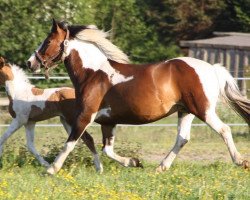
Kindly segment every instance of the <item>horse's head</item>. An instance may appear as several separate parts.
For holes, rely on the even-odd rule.
[[[0,57],[0,85],[4,85],[6,81],[11,80],[13,80],[13,76],[14,78],[10,65],[7,63],[6,63],[5,59],[2,57]]]
[[[40,69],[41,64],[45,69],[47,72],[51,67],[55,66],[56,62],[62,61],[61,60],[65,46],[67,46],[68,41],[69,37],[69,32],[66,23],[58,23],[53,19],[52,27],[50,32],[46,38],[43,42],[38,48],[31,56],[28,60],[27,63],[28,67],[34,72],[40,70]]]

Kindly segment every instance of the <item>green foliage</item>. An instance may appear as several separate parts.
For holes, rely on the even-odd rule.
[[[216,30],[221,31],[228,31],[245,32],[249,32],[250,30],[250,0],[225,0],[225,10],[222,12],[220,14],[216,20],[216,27],[215,25]]]
[[[126,53],[128,54],[132,62],[139,63],[153,62],[172,58],[180,55],[180,49],[178,45],[181,39],[193,39],[207,37],[215,30],[220,31],[250,31],[250,0],[221,0],[217,1],[205,0],[200,1],[194,0],[181,1],[177,0],[130,0],[126,1],[120,0],[109,0],[103,1],[87,0],[89,1],[75,0],[68,1],[60,0],[56,1],[52,0],[36,1],[38,0],[2,0],[0,3],[0,42],[1,46],[0,51],[0,55],[6,57],[10,62],[15,63],[25,68],[25,62],[43,40],[49,31],[52,18],[59,20],[65,20],[72,24],[96,24],[99,28],[110,32],[110,39]],[[52,81],[44,82],[39,81],[40,85],[47,85],[54,86],[57,84],[64,84],[64,82]],[[52,71],[55,73],[66,73],[65,68],[61,67]]]

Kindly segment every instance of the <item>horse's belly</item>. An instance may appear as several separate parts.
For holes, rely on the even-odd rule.
[[[99,123],[128,124],[141,124],[153,122],[158,120],[176,111],[176,107],[172,104],[166,105],[167,104],[162,105],[158,104],[159,105],[152,105],[143,107],[141,106],[136,106],[130,107],[127,105],[122,104],[118,107],[109,107],[103,108],[97,113],[95,121]]]
[[[47,107],[43,108],[43,109],[37,106],[33,105],[32,107],[31,105],[31,110],[29,114],[29,120],[36,121],[42,121],[59,115],[58,110],[55,106],[50,106],[48,109]]]

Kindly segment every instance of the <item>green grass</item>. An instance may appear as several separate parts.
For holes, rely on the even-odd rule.
[[[191,133],[191,140],[181,151],[170,170],[162,174],[155,174],[155,168],[174,144],[176,135],[176,127],[118,127],[115,145],[115,151],[121,155],[139,157],[145,168],[125,168],[103,155],[101,159],[104,164],[104,174],[96,174],[92,161],[92,156],[85,146],[81,141],[69,156],[59,174],[52,176],[47,175],[45,171],[27,150],[25,143],[25,135],[23,127],[6,142],[0,165],[0,199],[52,199],[88,199],[112,200],[119,199],[146,199],[150,200],[165,199],[240,199],[250,199],[250,171],[233,165],[226,147],[221,138],[208,127],[193,127]],[[37,149],[51,163],[62,147],[67,138],[65,131],[60,127],[52,128],[36,127],[35,142]],[[239,151],[246,159],[250,160],[250,140],[249,127],[232,127],[234,140]],[[226,108],[220,109],[220,115],[226,123],[242,123],[241,119]],[[89,131],[94,138],[99,152],[101,152],[102,141],[100,127],[89,127]],[[176,115],[172,116],[155,123],[176,123]],[[59,123],[58,119],[52,119],[41,123]],[[3,134],[6,128],[0,128],[0,134]],[[6,123],[10,120],[7,116],[3,118]],[[201,123],[196,118],[195,123]]]
[[[161,174],[154,173],[154,165],[146,163],[144,169],[128,168],[124,168],[115,163],[111,162],[106,158],[104,159],[105,172],[101,175],[96,173],[92,166],[79,162],[71,163],[67,162],[63,169],[57,175],[53,176],[46,175],[43,168],[39,166],[32,159],[25,163],[21,164],[16,161],[14,165],[11,166],[10,162],[3,167],[0,173],[0,199],[52,199],[50,200],[59,199],[117,199],[155,199],[231,199],[250,199],[250,172],[230,164],[222,162],[216,162],[209,164],[204,164],[196,162],[177,162],[168,172]]]
[[[175,141],[176,128],[162,127],[119,127],[117,130],[117,137],[115,145],[115,151],[122,155],[139,157],[144,165],[144,169],[130,168],[125,168],[107,158],[106,156],[101,156],[101,159],[104,164],[104,174],[96,174],[92,161],[91,155],[85,146],[80,141],[75,150],[69,156],[60,173],[54,176],[47,175],[44,170],[27,150],[25,146],[24,130],[22,129],[7,141],[1,161],[0,180],[0,199],[86,199],[130,199],[206,199],[250,199],[250,171],[233,165],[226,147],[222,140],[213,132],[209,128],[203,127],[193,128],[192,139],[180,153],[170,170],[162,174],[156,174],[155,169],[160,161],[169,150]],[[52,162],[54,158],[60,150],[67,137],[62,128],[36,128],[36,145],[48,161]],[[249,134],[245,134],[248,130],[243,128],[240,133],[234,134],[236,145],[243,156],[250,160],[250,139]],[[99,127],[91,127],[90,131],[95,139],[99,153],[101,150],[101,135]]]

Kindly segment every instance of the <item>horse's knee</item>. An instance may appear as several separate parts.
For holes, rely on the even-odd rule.
[[[225,123],[225,126],[224,124],[220,130],[220,134],[224,137],[226,137],[231,134],[231,128],[227,125]]]

